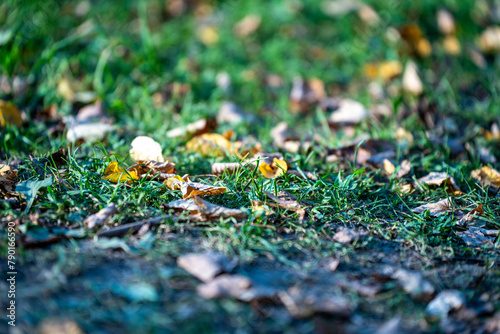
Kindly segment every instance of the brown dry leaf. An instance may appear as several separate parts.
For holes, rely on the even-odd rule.
[[[306,171],[292,170],[288,170],[287,173],[290,174],[313,181],[315,181],[319,178],[312,172]]]
[[[306,82],[300,77],[294,77],[293,82],[292,89],[290,95],[290,110],[295,113],[300,112],[305,112],[309,110],[313,105],[326,97],[326,91],[325,93],[324,83],[320,80],[316,78],[311,79]]]
[[[129,152],[131,157],[134,161],[153,161],[164,162],[161,145],[153,139],[149,137],[145,136],[138,136],[132,141],[131,145],[132,147]]]
[[[489,186],[491,190],[495,193],[499,191],[500,185],[500,173],[496,170],[488,166],[484,166],[480,169],[478,169],[471,172],[471,177],[476,180],[480,182],[482,186]]]
[[[237,209],[232,209],[221,206],[206,201],[196,196],[188,200],[176,200],[165,205],[165,210],[172,209],[177,212],[188,212],[191,218],[197,221],[205,221],[218,220],[221,218],[230,218],[232,217],[238,220],[248,217],[245,211]]]
[[[464,226],[462,227],[467,227],[467,225],[475,219],[474,215],[478,216],[484,214],[484,210],[482,208],[483,204],[481,204],[479,205],[468,213],[458,221],[457,220],[457,225]]]
[[[411,163],[410,161],[405,159],[405,160],[402,161],[400,165],[400,169],[398,171],[396,175],[397,178],[401,178],[406,175],[411,171]]]
[[[291,194],[285,191],[281,190],[275,195],[269,192],[265,191],[264,190],[264,194],[271,199],[277,203],[278,203],[279,207],[285,209],[291,209],[296,211],[300,210],[304,210],[301,204],[297,201],[297,196]]]
[[[470,226],[466,231],[461,232],[457,232],[457,234],[468,246],[475,247],[480,247],[486,244],[492,245],[499,234],[499,230],[490,230],[474,226]]]
[[[118,163],[114,161],[115,162],[110,162],[106,168],[102,179],[108,181],[115,183],[126,182],[131,182],[134,180],[138,180],[139,178],[136,172],[132,170],[128,171],[118,165]]]
[[[280,159],[274,158],[272,163],[269,165],[266,161],[262,161],[259,166],[259,169],[264,176],[266,178],[270,179],[278,177],[285,174],[287,172],[288,168],[286,161]]]
[[[395,172],[396,168],[394,164],[391,160],[393,160],[396,156],[395,152],[391,150],[391,151],[382,152],[374,155],[369,158],[366,162],[372,165],[376,168],[381,168],[384,173],[385,174],[390,176],[391,175]]]
[[[0,127],[2,127],[6,125],[7,124],[12,124],[18,127],[19,127],[23,124],[23,120],[22,115],[18,108],[13,104],[12,103],[1,100],[0,101]]]
[[[12,170],[10,166],[7,165],[0,168],[0,195],[4,195],[3,196],[4,199],[7,195],[11,196],[16,194],[15,187],[16,189],[17,181],[18,183],[17,171]]]
[[[432,216],[436,216],[437,214],[450,211],[451,209],[452,203],[451,205],[451,200],[447,199],[445,199],[438,202],[425,204],[416,208],[412,209],[413,212],[418,213],[422,213],[426,211],[427,210],[429,210],[429,214]]]
[[[170,130],[165,135],[170,138],[174,138],[184,136],[190,136],[195,137],[207,133],[212,132],[217,126],[217,121],[212,118],[207,119],[201,119],[195,122],[189,124],[185,126],[180,127]]]
[[[236,23],[234,27],[234,33],[239,37],[245,37],[249,35],[258,29],[260,25],[262,20],[260,15],[252,14],[246,15],[243,19]]]
[[[84,220],[84,226],[89,229],[93,229],[100,226],[105,224],[117,211],[117,206],[113,203],[111,203],[107,205],[107,206],[96,213],[89,216]]]
[[[207,251],[202,253],[190,253],[182,256],[177,259],[178,266],[182,268],[195,277],[204,282],[208,282],[214,279],[218,275],[222,273],[231,271],[236,265],[236,261],[230,261],[225,255],[211,251]]]
[[[448,193],[451,193],[456,195],[463,194],[458,187],[453,177],[449,176],[446,172],[432,172],[427,175],[417,180],[424,184],[427,184],[430,188],[437,187],[441,187],[445,186]]]
[[[144,161],[140,160],[136,162],[139,164],[129,168],[129,171],[135,171],[139,177],[143,178],[147,178],[149,180],[153,180],[164,181],[171,177],[175,177],[175,164],[167,161],[163,162],[153,161]]]
[[[201,183],[186,181],[177,175],[177,176],[169,178],[164,181],[164,185],[171,190],[181,190],[183,195],[184,200],[191,198],[195,196],[202,196],[215,195],[222,194],[227,191],[227,187],[218,187]]]
[[[193,138],[187,142],[186,146],[188,150],[194,152],[198,153],[203,156],[214,156],[231,155],[236,153],[231,144],[231,142],[222,135],[214,133],[207,133]]]

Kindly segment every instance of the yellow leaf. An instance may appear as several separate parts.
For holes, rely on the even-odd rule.
[[[187,199],[191,198],[195,196],[201,196],[214,195],[223,194],[228,189],[225,187],[218,187],[210,185],[194,182],[185,182],[180,184],[181,186],[181,190],[183,194],[183,199]]]
[[[378,76],[383,79],[391,79],[401,74],[403,70],[403,66],[400,62],[396,60],[391,60],[393,61],[386,61],[380,64],[378,68]]]
[[[18,127],[22,125],[23,121],[22,119],[21,112],[11,103],[0,100],[0,126],[4,127],[7,123],[12,124],[13,124]]]
[[[443,45],[444,49],[447,54],[455,56],[460,54],[461,50],[461,46],[459,41],[458,40],[455,36],[448,36],[443,40]]]
[[[203,156],[211,156],[215,155],[219,156],[224,155],[231,155],[233,151],[231,144],[225,137],[219,134],[213,133],[207,133],[193,138],[186,144],[187,150],[198,153]]]
[[[111,162],[106,168],[102,179],[108,181],[115,183],[126,182],[131,182],[139,179],[137,173],[134,171],[128,171],[119,166],[117,162]]]
[[[484,186],[491,186],[497,192],[499,187],[500,189],[500,174],[498,171],[487,166],[484,166],[480,169],[478,169],[471,172],[471,177],[477,180]]]
[[[168,189],[173,190],[180,190],[181,188],[181,183],[186,182],[178,175],[176,175],[176,176],[168,178],[168,179],[164,181],[164,184]]]
[[[273,162],[271,165],[267,164],[264,160],[259,166],[259,169],[265,177],[269,179],[278,177],[286,173],[288,168],[287,165],[286,161],[275,158],[274,158]]]

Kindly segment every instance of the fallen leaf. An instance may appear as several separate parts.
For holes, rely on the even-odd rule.
[[[449,11],[444,9],[440,9],[437,13],[437,21],[438,27],[441,33],[445,35],[449,35],[454,34],[456,28],[455,23],[455,21],[452,15]]]
[[[280,159],[274,158],[272,163],[270,164],[269,165],[266,161],[262,161],[259,165],[259,169],[264,176],[266,178],[270,179],[278,177],[285,174],[287,172],[288,168],[286,161]]]
[[[418,272],[410,271],[403,269],[399,269],[392,274],[392,278],[398,281],[404,291],[414,298],[418,299],[427,300],[431,299],[435,292],[435,288],[430,282],[423,278],[422,274]]]
[[[395,152],[391,150],[384,152],[378,153],[370,157],[366,162],[376,167],[377,168],[381,168],[384,173],[385,174],[389,176],[393,174],[395,172],[396,168],[394,164],[391,160],[393,160],[396,156]]]
[[[484,210],[482,208],[483,204],[481,204],[479,205],[468,213],[458,221],[457,220],[457,225],[463,226],[464,227],[468,227],[466,226],[476,218],[473,216],[478,216],[484,214]]]
[[[222,175],[225,172],[231,174],[235,172],[239,169],[244,167],[239,163],[237,162],[233,163],[216,163],[212,164],[212,174],[218,175]]]
[[[448,36],[444,39],[443,43],[443,47],[445,52],[450,55],[455,56],[459,55],[461,52],[461,47],[460,43],[456,37],[454,36]]]
[[[500,173],[496,170],[488,166],[484,166],[480,169],[478,169],[471,172],[471,177],[479,182],[483,187],[489,186],[491,190],[495,193],[500,189]]]
[[[203,282],[207,282],[213,280],[218,275],[233,270],[237,263],[228,259],[225,255],[211,251],[207,251],[202,253],[191,253],[180,256],[177,260],[177,265]]]
[[[128,171],[118,165],[118,164],[115,160],[114,162],[110,162],[106,168],[102,179],[108,181],[115,183],[126,182],[131,182],[134,180],[138,180],[139,178],[136,171],[130,170]]]
[[[2,127],[6,125],[7,124],[12,124],[18,127],[20,127],[23,123],[23,119],[21,113],[17,107],[14,104],[0,100],[0,127]]]
[[[451,210],[451,200],[447,199],[445,199],[438,202],[425,204],[416,208],[412,209],[413,212],[418,213],[422,213],[428,210],[430,215],[435,216],[440,213],[447,212]]]
[[[401,178],[406,175],[411,171],[411,162],[408,160],[403,160],[400,165],[400,167],[396,175],[397,178]]]
[[[352,307],[348,301],[342,296],[335,294],[328,294],[322,291],[310,290],[301,290],[297,287],[293,287],[286,291],[282,291],[278,294],[282,303],[285,306],[292,316],[299,318],[307,318],[319,313],[320,314],[328,314],[344,318],[348,318],[352,313]]]
[[[436,318],[442,318],[447,316],[450,311],[454,310],[458,310],[465,305],[465,298],[461,292],[457,290],[444,290],[437,295],[426,307],[426,314],[431,317]]]
[[[234,123],[245,122],[250,123],[256,120],[253,115],[246,113],[238,106],[234,103],[229,101],[224,101],[219,110],[216,118],[218,123]]]
[[[217,299],[229,297],[235,298],[244,302],[249,302],[267,299],[273,299],[276,294],[276,289],[271,287],[256,285],[247,277],[237,274],[233,275],[223,274],[216,277],[212,280],[201,285],[197,289],[198,294],[204,298],[209,299]]]
[[[425,37],[422,31],[418,25],[414,24],[409,24],[404,26],[400,30],[400,35],[406,42],[410,52],[416,54],[421,57],[427,57],[432,53],[432,48],[429,41]]]
[[[432,172],[427,175],[417,180],[420,182],[427,185],[432,188],[435,187],[446,187],[447,193],[457,194],[463,194],[458,187],[453,177],[449,176],[446,172]]]
[[[195,196],[201,196],[216,195],[221,194],[227,191],[227,187],[218,187],[211,185],[196,182],[192,182],[183,180],[180,176],[175,176],[164,181],[164,185],[171,190],[181,190],[183,195],[183,199],[186,200]]]
[[[38,191],[40,188],[49,186],[53,184],[53,178],[49,177],[44,180],[40,181],[25,181],[19,182],[16,187],[15,191],[25,196],[27,201],[27,205],[24,213],[28,213],[34,201]]]
[[[217,123],[216,119],[210,118],[208,119],[201,119],[185,126],[180,127],[167,131],[166,136],[170,138],[174,138],[184,136],[190,136],[195,137],[207,133],[211,132],[216,129]]]
[[[245,211],[237,209],[232,209],[228,208],[208,202],[196,196],[195,197],[187,200],[177,200],[169,203],[164,206],[165,210],[172,209],[177,212],[188,212],[191,218],[197,221],[203,221],[218,220],[221,218],[229,218],[233,217],[237,220],[245,219],[247,215]]]
[[[352,229],[350,229],[346,227],[340,227],[338,231],[334,234],[333,239],[335,241],[344,245],[350,244],[351,243],[359,239],[363,234],[359,232]]]
[[[326,97],[326,91],[325,93],[324,83],[320,80],[316,78],[312,78],[307,81],[300,77],[294,77],[292,87],[290,94],[290,102],[289,106],[291,111],[295,113],[298,112],[305,112],[309,110],[313,105]]]
[[[405,70],[403,76],[403,90],[408,93],[415,96],[419,95],[423,93],[423,85],[421,80],[418,74],[418,69],[416,64],[412,61],[408,61],[406,65]]]
[[[198,153],[203,156],[214,156],[231,155],[235,153],[229,140],[223,136],[219,134],[213,133],[207,133],[193,138],[186,143],[186,148],[190,151]]]
[[[89,229],[93,229],[100,226],[105,224],[117,211],[117,206],[113,203],[111,203],[107,205],[107,206],[96,213],[89,216],[84,220],[84,226]]]
[[[18,181],[17,171],[13,170],[12,170],[10,166],[7,165],[0,168],[0,194],[1,194],[5,196],[10,195],[15,195],[16,191],[15,192],[16,185]]]
[[[130,167],[129,170],[134,171],[141,177],[145,177],[150,180],[155,179],[159,181],[164,181],[171,177],[175,177],[175,164],[167,161],[163,162],[155,161],[145,161],[139,160],[137,165]]]
[[[500,52],[500,26],[493,26],[486,28],[477,40],[477,44],[479,49],[483,52],[489,54],[494,54]]]
[[[258,29],[260,25],[262,20],[260,16],[255,14],[250,14],[246,16],[243,19],[236,23],[236,24],[233,29],[235,34],[239,37],[245,37],[249,35]]]
[[[145,136],[138,136],[132,141],[131,145],[132,147],[129,152],[132,159],[136,161],[153,161],[164,162],[161,145],[153,139],[149,137]]]
[[[385,61],[379,64],[369,64],[365,65],[364,70],[365,76],[372,79],[376,78],[380,78],[384,80],[390,80],[400,75],[403,71],[403,66],[399,61],[395,60],[388,60],[390,61]]]
[[[105,116],[102,101],[97,101],[96,103],[85,106],[80,109],[75,119],[72,120],[68,129],[66,136],[67,140],[71,142],[75,142],[81,140],[89,142],[99,140],[103,140],[107,134],[112,128],[110,119]]]
[[[204,44],[207,46],[211,46],[215,44],[219,41],[219,34],[218,29],[214,26],[206,25],[202,25],[202,26],[198,28],[197,35],[198,39]]]
[[[329,124],[335,125],[338,124],[354,124],[359,123],[370,116],[370,112],[359,102],[349,99],[341,99],[338,105],[338,109],[334,110],[331,114],[328,119]]]
[[[457,232],[457,234],[468,246],[473,247],[481,247],[486,244],[492,245],[499,234],[499,230],[490,230],[474,226],[470,226],[466,231]]]

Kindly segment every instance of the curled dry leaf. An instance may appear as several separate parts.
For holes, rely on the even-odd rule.
[[[196,182],[184,181],[179,175],[169,178],[164,181],[164,185],[171,190],[181,190],[183,195],[184,200],[191,198],[195,196],[201,196],[216,195],[221,194],[227,191],[227,187],[218,187],[201,183]]]
[[[259,164],[259,169],[264,176],[266,178],[270,179],[278,177],[285,174],[287,172],[288,168],[286,161],[280,159],[274,158],[272,163],[269,165],[266,161],[262,161],[260,165]]]
[[[18,108],[10,102],[6,102],[2,100],[0,100],[0,127],[2,127],[6,125],[7,124],[12,124],[18,127],[22,126],[23,120],[22,115]]]
[[[445,199],[435,203],[430,203],[420,206],[411,210],[416,213],[422,213],[426,211],[427,210],[429,210],[429,214],[432,216],[436,216],[438,214],[443,212],[447,212],[451,210],[451,200],[447,199]]]
[[[235,153],[231,144],[229,140],[225,137],[219,134],[213,133],[207,133],[193,138],[187,142],[186,146],[188,150],[194,152],[198,153],[203,156],[214,156],[231,155]]]
[[[96,213],[89,216],[84,220],[84,226],[89,229],[94,229],[92,228],[98,227],[105,224],[117,211],[117,206],[113,203],[111,203],[107,205],[107,206]]]
[[[129,152],[131,157],[134,161],[145,161],[149,160],[153,161],[164,162],[161,145],[153,139],[149,137],[145,136],[138,136],[132,141],[131,145],[132,147]]]
[[[134,170],[126,170],[119,166],[117,162],[110,162],[106,168],[102,179],[108,181],[115,183],[126,182],[131,182],[134,180],[138,180],[139,178],[137,174]]]
[[[484,166],[480,169],[478,169],[471,172],[471,177],[476,180],[479,181],[482,186],[489,186],[491,190],[495,193],[499,191],[500,185],[500,173],[496,170],[488,166]]]
[[[211,132],[215,129],[217,125],[217,121],[212,118],[207,119],[201,119],[195,122],[189,124],[185,126],[176,128],[168,131],[166,134],[168,138],[174,138],[184,136],[191,136],[195,137],[203,134]]]
[[[153,161],[143,161],[141,160],[136,162],[139,164],[134,166],[129,169],[130,170],[135,171],[139,177],[144,178],[151,180],[165,181],[169,178],[176,176],[175,171],[175,164],[167,161],[163,162]]]
[[[457,221],[457,225],[463,226],[464,227],[468,227],[466,226],[476,218],[473,216],[478,216],[484,214],[484,210],[482,209],[483,205],[484,204],[481,204],[479,205],[464,216],[459,220]]]
[[[459,194],[463,194],[458,187],[453,177],[449,176],[446,172],[432,172],[427,175],[417,180],[418,181],[431,187],[441,187],[445,186],[447,192],[457,195]]]
[[[208,202],[196,196],[188,200],[177,200],[169,203],[164,206],[166,210],[171,209],[177,212],[188,212],[191,220],[202,221],[219,220],[221,218],[230,218],[232,217],[238,220],[248,217],[245,211],[237,209],[231,209]]]
[[[10,197],[16,194],[15,190],[18,180],[17,171],[13,170],[7,165],[0,168],[0,197],[5,198]]]

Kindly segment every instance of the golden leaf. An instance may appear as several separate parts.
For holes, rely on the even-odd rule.
[[[267,164],[264,160],[259,166],[259,169],[264,176],[265,177],[269,179],[278,177],[286,173],[288,169],[286,161],[275,158],[274,158],[273,162],[271,165]]]
[[[497,192],[500,187],[500,174],[498,171],[487,166],[484,166],[480,169],[478,169],[471,172],[471,177],[478,181],[484,186],[491,186]]]
[[[115,183],[126,182],[131,182],[139,179],[136,171],[130,170],[128,171],[118,165],[116,161],[110,163],[106,168],[102,179],[108,181]]]
[[[4,127],[7,123],[12,124],[13,124],[18,127],[22,126],[23,120],[21,114],[21,113],[16,106],[15,106],[11,103],[0,100],[0,126]]]
[[[169,178],[163,182],[166,187],[171,190],[180,190],[181,188],[181,183],[186,182],[179,176],[178,175]]]
[[[212,156],[231,155],[233,151],[231,144],[228,139],[223,136],[219,134],[213,133],[207,133],[193,138],[186,144],[187,150],[198,153],[203,156]]]

